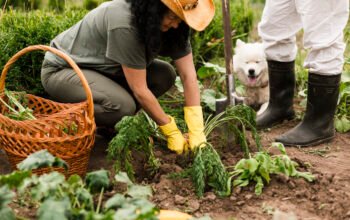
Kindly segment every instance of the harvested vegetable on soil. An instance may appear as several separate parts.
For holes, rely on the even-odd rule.
[[[205,146],[195,149],[195,154],[193,162],[191,169],[191,177],[195,187],[197,196],[202,197],[206,186],[211,186],[218,194],[227,196],[231,193],[226,191],[231,190],[227,188],[228,174],[223,163],[222,163],[221,159],[219,155],[210,143],[206,143]]]

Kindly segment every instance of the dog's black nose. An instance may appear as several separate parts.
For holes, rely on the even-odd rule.
[[[249,76],[254,76],[255,74],[255,70],[254,69],[250,69],[248,70]]]

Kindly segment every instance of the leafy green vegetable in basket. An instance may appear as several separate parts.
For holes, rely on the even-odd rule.
[[[33,110],[27,107],[26,105],[28,101],[26,97],[25,98],[26,93],[24,92],[13,92],[6,90],[4,90],[5,97],[7,97],[8,101],[7,103],[3,98],[0,97],[0,102],[8,108],[8,111],[7,116],[12,119],[21,121],[26,120],[32,120],[36,119],[34,115],[33,114]]]
[[[26,92],[16,92],[5,90],[4,91],[4,95],[2,98],[0,95],[0,106],[2,103],[6,110],[4,111],[4,115],[14,120],[22,121],[25,120],[33,120],[38,119],[33,115],[33,110],[28,107],[28,100],[26,96]],[[59,127],[63,132],[69,135],[75,135],[78,131],[78,126],[77,122],[69,120],[66,120],[64,124],[64,125]],[[47,133],[46,136],[49,136],[49,133]]]

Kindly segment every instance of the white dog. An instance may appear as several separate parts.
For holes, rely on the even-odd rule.
[[[238,39],[236,42],[235,53],[233,60],[234,72],[239,81],[245,86],[245,94],[237,94],[242,96],[243,103],[252,107],[255,109],[259,109],[258,114],[266,109],[269,98],[269,86],[267,61],[266,60],[263,48],[262,43],[246,43]]]

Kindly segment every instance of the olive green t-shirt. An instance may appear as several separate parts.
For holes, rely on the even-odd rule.
[[[124,0],[114,0],[102,4],[98,7],[91,11],[80,21],[69,29],[61,33],[51,41],[51,46],[56,48],[66,53],[82,68],[86,68],[93,69],[102,73],[111,74],[119,73],[122,65],[137,69],[145,69],[156,56],[147,57],[146,52],[145,45],[140,42],[137,36],[137,30],[132,24],[132,15],[130,11],[130,4]],[[167,49],[164,45],[159,54],[168,56],[175,60],[184,56],[191,52],[191,47],[189,41],[184,49]],[[65,61],[49,52],[44,57],[52,64],[58,66],[65,66],[69,65]]]

